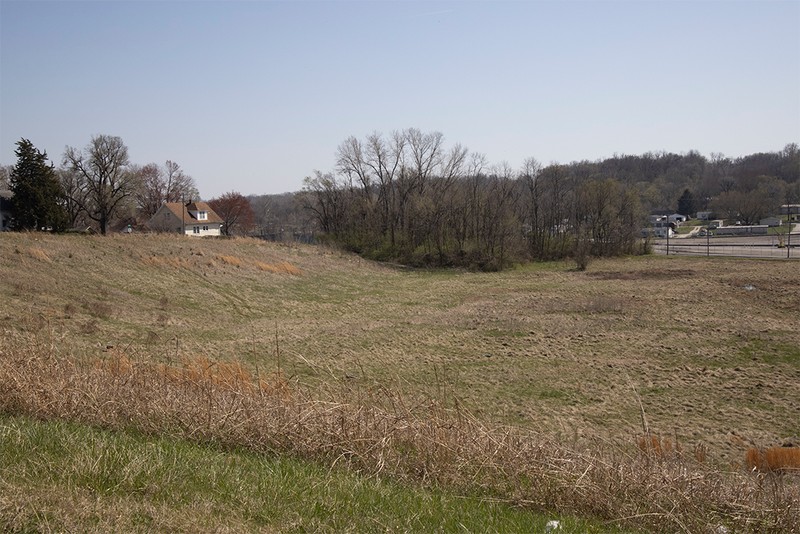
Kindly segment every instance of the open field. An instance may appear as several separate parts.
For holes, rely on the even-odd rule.
[[[537,264],[502,273],[472,273],[456,271],[412,271],[365,262],[356,257],[321,248],[283,246],[251,240],[202,241],[164,236],[95,237],[6,234],[0,236],[2,351],[9,355],[39,344],[58,357],[102,366],[104,362],[158,363],[167,366],[192,360],[240,362],[251,376],[281,376],[290,390],[346,391],[350,399],[370,396],[387,389],[402,395],[405,403],[424,405],[429,400],[488,425],[515,425],[579,450],[608,444],[619,450],[635,450],[645,423],[649,431],[702,455],[705,463],[724,469],[743,470],[747,448],[797,443],[800,431],[800,270],[796,262],[668,257],[649,257],[595,261],[586,272],[573,271],[570,264]]]
[[[337,380],[367,387],[377,384],[454,402],[487,419],[524,425],[565,436],[628,437],[641,432],[639,396],[653,431],[677,436],[682,442],[706,442],[713,457],[735,460],[745,444],[770,445],[800,436],[800,268],[793,262],[651,257],[597,261],[585,272],[573,272],[568,264],[533,265],[506,273],[415,272],[378,265],[332,251],[301,247],[288,248],[252,240],[200,241],[156,236],[103,238],[7,234],[0,237],[4,340],[9,332],[24,331],[54,336],[61,352],[99,358],[108,355],[109,344],[133,358],[156,354],[166,361],[188,356],[242,360],[266,373],[280,365],[289,379],[308,383]]]

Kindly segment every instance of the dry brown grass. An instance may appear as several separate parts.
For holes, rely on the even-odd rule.
[[[45,251],[40,248],[33,247],[28,250],[30,256],[33,258],[43,262],[52,263],[52,261]]]
[[[644,435],[646,436],[640,436],[637,440],[637,445],[642,452],[659,457],[667,457],[679,455],[683,452],[683,447],[669,436]]]
[[[166,267],[178,269],[184,269],[189,268],[191,264],[188,259],[180,257],[170,256],[148,256],[140,258],[144,265],[156,267]]]
[[[800,447],[771,447],[765,449],[749,448],[746,454],[746,465],[751,469],[766,472],[789,473],[800,473]]]
[[[272,264],[259,261],[254,262],[254,264],[259,270],[272,273],[281,274],[288,274],[298,276],[302,274],[301,270],[295,266],[287,262],[281,262],[276,264]]]
[[[582,514],[622,525],[661,531],[702,532],[723,524],[738,532],[792,532],[800,527],[800,487],[796,478],[755,476],[746,472],[722,472],[685,456],[671,438],[646,437],[638,442],[647,454],[631,455],[609,443],[595,442],[587,448],[572,448],[519,428],[487,425],[463,410],[447,409],[437,402],[412,400],[385,388],[354,388],[344,383],[313,392],[277,373],[262,377],[236,362],[219,362],[204,357],[183,359],[175,363],[154,363],[154,356],[128,354],[117,347],[87,365],[57,352],[56,344],[41,338],[28,338],[27,351],[0,349],[0,412],[44,418],[62,418],[107,428],[136,428],[147,433],[180,437],[227,446],[243,447],[256,451],[287,454],[352,468],[366,474],[394,477],[428,485],[441,485],[467,491],[479,490],[489,497],[540,510]]]
[[[224,264],[229,265],[236,267],[241,267],[244,265],[244,261],[240,258],[236,256],[228,255],[218,255],[214,257],[220,261]]]
[[[270,373],[265,376],[256,375],[239,361],[216,361],[203,356],[198,357],[182,357],[180,365],[162,364],[157,364],[157,370],[168,380],[179,386],[190,385],[201,388],[207,385],[238,391],[245,391],[249,394],[259,393],[274,396],[279,396],[287,400],[291,397],[292,391],[283,374],[279,372]],[[120,359],[129,361],[123,354],[111,360]]]
[[[233,255],[223,255],[219,254],[214,257],[224,265],[228,265],[238,268],[254,268],[259,271],[277,274],[286,274],[298,276],[302,274],[302,270],[286,261],[271,263],[259,260],[249,260]],[[208,264],[213,267],[213,263]]]
[[[95,363],[107,344],[123,347],[135,370],[118,380],[147,376],[171,390],[198,389],[182,376],[199,363],[182,359],[185,353],[210,355],[213,362],[236,362],[257,381],[273,384],[279,367],[291,378],[291,404],[307,400],[320,411],[324,401],[342,411],[377,405],[392,414],[392,398],[430,425],[423,407],[448,414],[440,424],[451,424],[446,406],[459,408],[455,414],[481,426],[488,436],[510,427],[510,435],[547,447],[555,443],[554,456],[589,453],[597,461],[619,466],[647,465],[641,476],[657,477],[656,466],[691,466],[702,458],[701,476],[725,485],[741,476],[746,490],[754,476],[770,482],[773,474],[744,474],[748,447],[765,448],[800,437],[800,407],[796,400],[800,376],[799,271],[796,262],[661,257],[597,260],[582,274],[563,264],[533,265],[504,273],[426,272],[394,269],[324,248],[283,246],[247,239],[198,241],[170,236],[101,237],[0,234],[1,347],[16,358],[53,338],[55,356],[108,377]],[[641,409],[662,450],[664,435],[683,448],[681,453],[664,457],[638,449]],[[743,509],[728,508],[720,490],[713,499],[727,515],[760,516],[773,504],[732,497]],[[609,499],[608,517],[639,513],[597,489],[599,499]],[[174,424],[187,433],[191,425],[178,414],[151,423]],[[295,267],[302,276],[264,275],[283,264]],[[588,476],[602,476],[593,466],[584,478],[566,476],[582,493]],[[110,313],[92,312],[93,303],[115,303]],[[404,434],[392,429],[388,441],[400,449]],[[531,493],[523,496],[506,491],[522,501],[549,502]],[[36,260],[26,251],[40,248],[51,261]],[[267,387],[249,387],[260,396],[279,396]],[[282,365],[276,365],[273,348],[280,337]],[[407,460],[397,460],[400,472],[416,473]],[[421,443],[409,448],[417,459],[426,457]],[[222,261],[218,256],[238,258],[241,268]],[[698,508],[708,511],[709,501],[698,495]],[[214,388],[226,391],[225,379],[220,377]],[[236,377],[238,370],[214,371],[208,371]],[[643,481],[637,492],[650,491]],[[331,441],[336,432],[323,429]],[[641,399],[631,398],[632,385]]]

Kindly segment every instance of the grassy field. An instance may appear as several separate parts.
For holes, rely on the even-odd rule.
[[[430,404],[490,427],[510,426],[576,451],[611,450],[633,455],[643,434],[653,434],[721,471],[743,472],[747,448],[797,443],[800,432],[800,269],[797,262],[661,257],[647,257],[594,261],[584,273],[565,263],[536,264],[501,273],[408,270],[380,265],[324,248],[277,245],[253,240],[195,240],[164,236],[95,237],[6,234],[0,236],[3,354],[43,351],[53,357],[108,369],[117,364],[207,365],[231,361],[250,377],[278,377],[286,391],[310,391],[354,405],[376,403],[389,412],[397,398],[407,412]]]

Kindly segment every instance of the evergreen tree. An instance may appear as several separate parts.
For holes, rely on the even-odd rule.
[[[678,200],[678,206],[677,213],[691,217],[696,211],[696,202],[693,194],[689,189],[685,189],[682,195]]]
[[[18,142],[16,151],[17,163],[12,169],[10,177],[10,187],[14,195],[11,200],[11,211],[13,224],[18,229],[32,229],[51,228],[57,231],[65,230],[67,218],[61,203],[63,193],[52,164],[47,164],[47,155],[36,149],[30,141],[23,138]]]

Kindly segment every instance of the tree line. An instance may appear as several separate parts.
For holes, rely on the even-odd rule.
[[[481,154],[471,153],[459,144],[447,148],[440,132],[425,133],[413,128],[385,136],[376,132],[362,139],[349,137],[337,147],[335,171],[325,173],[318,171],[306,179],[297,201],[314,215],[325,238],[368,257],[414,265],[454,265],[497,270],[519,261],[630,254],[647,250],[640,237],[646,214],[656,211],[681,211],[688,216],[702,208],[716,210],[724,216],[741,218],[746,224],[777,211],[780,204],[799,197],[800,152],[794,143],[778,153],[756,154],[734,160],[713,153],[710,160],[693,151],[686,154],[650,153],[639,156],[618,156],[595,162],[585,161],[544,166],[531,157],[517,170],[507,164],[489,165]]]
[[[139,226],[147,222],[164,203],[188,202],[201,199],[193,178],[185,173],[177,163],[168,160],[162,165],[154,163],[139,165],[130,162],[127,147],[119,136],[95,135],[83,150],[66,146],[60,168],[48,161],[46,153],[38,150],[27,138],[16,142],[17,165],[3,169],[0,177],[13,194],[11,198],[11,228],[21,230],[42,230],[63,231],[68,229],[94,227],[104,236],[113,226],[127,225]],[[249,202],[241,193],[231,192],[209,201],[210,206],[224,219],[223,231],[227,233],[246,232],[252,226],[253,216]]]
[[[599,177],[581,180],[566,166],[553,165],[546,168],[530,157],[518,172],[506,164],[489,166],[481,154],[471,153],[459,144],[446,148],[441,132],[426,133],[411,128],[387,137],[374,133],[361,140],[351,136],[338,147],[336,173],[317,173],[306,179],[302,199],[303,206],[315,214],[325,236],[343,246],[372,258],[417,265],[462,266],[492,270],[523,260],[561,258],[583,250],[592,255],[630,254],[640,250],[639,231],[643,212],[639,198],[629,186],[613,178]]]
[[[208,202],[224,221],[225,233],[254,235],[277,240],[327,241],[375,259],[414,265],[464,266],[481,269],[499,269],[520,261],[627,254],[647,250],[640,237],[648,213],[676,212],[692,217],[698,211],[713,211],[717,217],[751,224],[777,212],[780,204],[800,202],[800,148],[790,143],[780,151],[754,154],[734,159],[713,152],[708,158],[694,151],[683,154],[652,152],[640,155],[615,155],[603,160],[544,165],[530,157],[517,169],[505,163],[491,165],[484,156],[458,144],[447,146],[443,134],[411,128],[386,135],[374,132],[364,138],[348,137],[336,149],[336,165],[331,172],[316,171],[305,179],[303,189],[295,193],[246,197],[234,191]],[[12,192],[13,224],[19,229],[94,227],[104,234],[113,226],[145,223],[163,203],[200,198],[195,182],[175,163],[137,165],[130,163],[127,148],[119,137],[98,134],[81,150],[67,146],[58,169],[27,139],[17,142],[17,165],[1,169]]]

